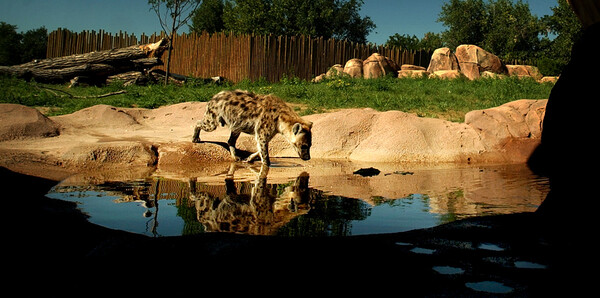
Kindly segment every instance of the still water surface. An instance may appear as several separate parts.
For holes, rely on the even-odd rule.
[[[549,192],[549,180],[534,174],[524,165],[441,167],[413,167],[396,164],[367,165],[379,169],[379,175],[363,176],[353,173],[366,165],[343,162],[312,162],[308,165],[300,165],[284,160],[276,163],[270,168],[238,164],[218,164],[205,169],[192,171],[159,170],[149,173],[135,173],[129,172],[80,174],[67,179],[56,186],[48,193],[48,197],[77,203],[80,210],[89,216],[89,221],[107,227],[156,237],[185,235],[209,232],[224,232],[267,235],[310,236],[352,235],[399,232],[430,227],[467,217],[535,211]]]

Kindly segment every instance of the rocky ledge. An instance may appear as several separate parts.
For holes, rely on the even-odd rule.
[[[213,132],[200,134],[204,143],[194,144],[190,142],[195,124],[202,117],[207,103],[186,102],[154,109],[120,108],[104,105],[93,106],[67,115],[47,117],[30,107],[11,104],[0,104],[0,166],[24,173],[45,177],[85,170],[126,166],[191,167],[204,167],[206,163],[231,160],[225,144],[229,133],[227,129],[220,128]],[[313,145],[311,151],[312,159],[341,159],[353,161],[419,163],[524,163],[540,141],[542,124],[547,100],[518,100],[494,108],[469,112],[462,123],[422,117],[399,111],[378,112],[372,109],[348,109],[304,117],[313,122]],[[296,157],[295,152],[279,134],[270,144],[271,157]],[[255,151],[254,137],[242,135],[237,144],[241,150]]]

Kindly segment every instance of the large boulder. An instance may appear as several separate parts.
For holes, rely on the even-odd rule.
[[[433,73],[437,71],[448,70],[459,70],[459,64],[457,59],[454,53],[448,48],[444,47],[445,48],[440,48],[436,49],[433,53],[427,70],[429,73]]]
[[[400,69],[398,73],[398,78],[418,78],[427,77],[431,74],[425,70],[427,69],[421,66],[420,66],[408,64],[403,64]]]
[[[429,78],[446,79],[453,79],[460,78],[462,75],[460,71],[458,70],[440,70],[434,72],[429,75]]]
[[[537,67],[528,65],[506,65],[507,71],[509,76],[527,77],[531,77],[535,79],[535,80],[539,80],[542,79],[543,75],[542,75]]]
[[[363,60],[356,58],[354,58],[347,61],[343,69],[343,72],[349,75],[353,78],[362,78],[363,76]]]
[[[499,74],[506,74],[506,68],[497,56],[475,45],[461,45],[456,48],[456,56],[462,73],[471,80],[480,78],[480,73],[486,71]]]
[[[421,70],[425,71],[426,69],[426,68],[421,66],[408,64],[404,64],[399,68],[402,70]]]
[[[540,143],[543,123],[547,100],[517,100],[500,106],[488,109],[471,111],[465,115],[465,123],[478,131],[485,146],[488,151],[505,152],[510,152],[513,160],[526,160]]]
[[[344,67],[340,64],[336,64],[329,68],[329,69],[326,73],[325,77],[329,78],[337,76],[341,76],[344,75]]]
[[[373,53],[373,54],[363,61],[363,77],[368,79],[369,78],[379,78],[389,74],[396,76],[399,69],[398,65],[392,60],[388,58],[377,53]]]
[[[426,78],[430,76],[430,73],[425,70],[400,70],[398,73],[398,78]]]
[[[59,135],[59,125],[42,114],[36,109],[21,105],[15,104],[0,104],[0,141],[4,141],[16,139],[50,137]]]
[[[541,83],[555,83],[557,82],[559,77],[557,76],[544,76],[538,81]]]

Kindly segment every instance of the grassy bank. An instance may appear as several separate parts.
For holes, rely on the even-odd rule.
[[[189,101],[207,101],[216,93],[225,89],[242,89],[260,93],[272,93],[297,106],[301,114],[305,115],[335,109],[369,107],[380,111],[397,110],[413,113],[423,117],[434,117],[459,122],[463,121],[465,113],[472,110],[489,108],[520,99],[547,99],[553,84],[549,83],[541,84],[533,80],[512,78],[502,79],[484,79],[473,81],[465,79],[450,80],[430,79],[399,79],[390,77],[370,80],[345,78],[326,80],[319,83],[312,83],[296,79],[285,79],[278,83],[269,83],[265,81],[250,82],[246,81],[235,84],[216,85],[195,81],[189,82],[182,87],[172,85],[125,86],[118,83],[103,87],[88,86],[69,88],[65,85],[50,85],[31,83],[9,77],[0,77],[0,103],[16,103],[39,108],[49,115],[56,115],[69,113],[97,104],[106,104],[121,107],[131,107],[154,108],[165,105]],[[126,89],[126,93],[102,98],[75,98],[69,96],[86,97],[101,95]]]

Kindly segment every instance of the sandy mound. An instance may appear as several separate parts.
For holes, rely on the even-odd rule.
[[[0,141],[28,138],[37,138],[58,136],[59,132],[59,125],[48,118],[35,109],[20,105],[14,104],[0,104]]]
[[[140,125],[134,117],[133,117],[123,109],[114,107],[107,105],[98,105],[83,109],[68,115],[53,117],[54,120],[63,124],[65,128],[115,128],[126,129]]]
[[[475,156],[484,149],[475,131],[467,125],[437,119],[421,118],[414,115],[398,111],[378,112],[371,109],[356,109],[315,116],[314,123],[313,156],[347,158],[352,160],[376,162],[468,162],[469,156]]]
[[[135,166],[180,167],[198,167],[212,161],[231,161],[225,144],[230,132],[224,127],[210,133],[202,132],[201,139],[205,142],[193,145],[190,140],[196,123],[203,115],[207,103],[187,102],[154,109],[129,109],[98,105],[68,115],[46,118],[33,109],[17,105],[2,105],[2,132],[7,134],[10,128],[18,124],[21,129],[18,136],[37,136],[35,140],[4,137],[0,143],[0,166],[15,166],[15,160],[45,163],[77,171],[102,167]],[[466,123],[455,123],[438,119],[424,118],[398,111],[378,112],[371,109],[350,109],[304,117],[313,122],[313,144],[311,151],[312,159],[341,159],[364,162],[449,163],[524,163],[540,140],[542,122],[546,100],[521,100],[490,109],[470,112],[466,117]],[[301,161],[284,138],[279,134],[270,143],[270,153],[273,158],[291,157],[300,164],[311,163]],[[243,134],[238,141],[238,149],[253,152],[256,147],[253,136]],[[59,136],[57,127],[61,128]]]

